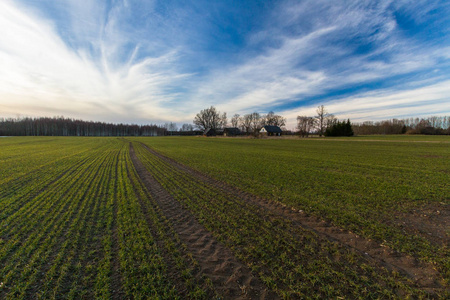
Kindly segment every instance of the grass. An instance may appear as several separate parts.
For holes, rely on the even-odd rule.
[[[179,201],[186,205],[196,216],[201,223],[232,250],[242,260],[273,290],[283,297],[315,297],[319,299],[346,295],[351,298],[373,298],[396,297],[397,293],[404,295],[426,295],[419,290],[412,288],[406,279],[395,278],[385,269],[373,265],[362,257],[337,244],[317,236],[314,232],[296,227],[281,217],[273,215],[247,203],[238,197],[226,194],[213,186],[209,186],[193,177],[177,170],[143,149],[140,145],[136,144],[138,155],[159,182]]]
[[[139,177],[130,158],[129,142],[133,141],[135,152],[148,170],[172,196],[190,210],[201,223],[274,292],[284,298],[421,298],[430,296],[404,276],[390,271],[337,243],[324,238],[312,231],[295,226],[289,221],[179,170],[146,150],[143,143],[163,154],[210,176],[253,194],[306,211],[348,230],[435,265],[444,278],[443,284],[448,287],[450,268],[448,245],[439,243],[422,232],[404,227],[402,221],[411,218],[422,218],[422,213],[431,209],[448,210],[450,190],[450,137],[394,136],[371,136],[366,137],[323,139],[258,139],[179,137],[149,138],[103,138],[19,137],[0,139],[0,298],[102,298],[207,299],[218,297],[210,280],[201,276],[201,269]],[[445,299],[445,291],[437,295]]]
[[[169,277],[168,260],[177,262],[179,272],[187,272],[196,261],[186,258],[188,253],[179,254],[186,248],[177,240],[176,233],[169,231],[170,225],[162,225],[165,217],[153,212],[157,208],[135,175],[129,156],[129,146],[126,141],[114,138],[10,138],[0,141],[0,158],[2,162],[0,176],[0,276],[0,298],[12,299],[33,298],[109,298],[117,294],[123,298],[179,299],[185,295],[195,295],[199,299],[206,298],[209,287],[187,275],[188,292],[177,290]],[[159,248],[155,238],[168,242],[178,241],[177,248]],[[147,222],[139,197],[149,206],[145,211],[152,215],[152,223]],[[157,230],[166,230],[160,236],[155,236]]]
[[[384,137],[384,141],[358,139],[265,139],[260,140],[232,138],[172,138],[138,139],[160,152],[211,176],[268,199],[279,201],[330,221],[344,228],[387,245],[394,249],[433,263],[442,271],[447,282],[450,278],[448,245],[435,245],[423,235],[413,234],[402,227],[401,218],[415,210],[420,211],[433,204],[444,208],[449,205],[450,188],[449,184],[450,156],[450,137],[437,137],[437,143],[427,143],[429,136],[402,136],[399,141],[393,137]]]

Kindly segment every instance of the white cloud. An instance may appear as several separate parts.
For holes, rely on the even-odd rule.
[[[70,47],[61,39],[52,23],[35,15],[24,7],[20,7],[8,1],[1,1],[0,6],[0,28],[9,28],[0,37],[0,110],[2,116],[16,116],[17,114],[35,116],[52,116],[56,114],[63,114],[67,116],[110,121],[129,121],[135,119],[146,120],[146,122],[172,119],[171,109],[166,105],[178,95],[166,91],[179,81],[183,80],[187,75],[177,73],[174,67],[178,55],[174,51],[155,57],[149,57],[136,61],[135,57],[138,47],[131,55],[129,60],[122,64],[114,53],[126,42],[126,38],[121,38],[120,33],[114,31],[115,24],[111,15],[107,24],[108,38],[101,40],[95,40],[97,34],[89,34],[91,40],[103,48],[102,64],[98,64],[91,52],[83,48],[75,49]],[[93,18],[87,15],[80,22],[95,22]],[[78,27],[74,25],[76,32],[84,35],[83,26]],[[90,13],[97,14],[102,9],[96,8]],[[81,10],[87,8],[79,6],[75,11]]]
[[[450,115],[450,79],[437,84],[400,91],[391,89],[362,93],[348,97],[322,103],[326,108],[328,112],[333,114],[339,119],[345,119],[350,118],[352,122],[359,122],[371,120],[384,120],[392,118],[402,118],[418,116],[445,115]],[[296,117],[300,115],[315,116],[317,105],[311,105],[297,109],[292,109],[281,112],[288,120],[288,128],[295,128],[296,124]]]
[[[382,1],[372,5],[367,2],[357,1],[332,5],[327,1],[304,1],[300,3],[290,2],[274,13],[276,21],[270,20],[271,28],[256,33],[248,38],[252,45],[276,40],[273,46],[269,46],[262,54],[247,59],[243,63],[213,72],[201,85],[192,98],[195,99],[192,105],[198,110],[210,105],[216,105],[221,111],[248,113],[256,110],[262,112],[271,110],[273,106],[289,103],[296,99],[301,107],[301,100],[311,96],[326,95],[331,90],[344,89],[378,80],[386,80],[395,76],[412,73],[434,67],[440,59],[445,58],[445,48],[417,44],[398,33],[397,24],[390,9],[391,1]],[[351,103],[344,99],[337,100],[333,107],[342,115],[357,119],[363,119],[372,116],[366,111],[359,113],[353,107],[366,107],[375,108],[369,97],[358,97]],[[422,106],[425,111],[432,112],[429,102],[416,101],[406,92],[395,93],[395,89],[391,91],[402,98],[405,106],[411,106],[410,110],[413,114]],[[303,27],[311,29],[297,34],[286,34],[282,29],[293,26],[299,22],[303,22]],[[378,103],[377,111],[382,113],[382,107],[396,106],[400,99],[385,98]],[[373,48],[366,52],[357,52],[353,44],[365,39],[365,43],[371,43]],[[316,105],[309,108],[300,108],[313,116]],[[389,110],[393,112],[406,113],[407,107],[401,109]],[[294,126],[296,114],[290,117],[290,125]],[[439,82],[443,78],[435,77],[429,84]],[[384,110],[385,118],[396,116]],[[407,87],[408,83],[403,83],[398,88]],[[356,42],[348,43],[349,38],[354,38]],[[348,109],[350,113],[344,114],[342,109]],[[431,93],[432,87],[423,90]],[[383,117],[378,113],[373,118]],[[434,99],[435,95],[430,93],[430,98]]]
[[[405,9],[404,2],[390,1],[347,1],[330,4],[327,0],[285,1],[269,15],[260,30],[246,37],[246,45],[225,64],[207,63],[208,71],[191,72],[204,58],[190,44],[206,44],[203,34],[209,30],[207,20],[192,14],[195,8],[177,7],[172,10],[167,8],[168,15],[158,15],[154,9],[154,1],[113,1],[109,7],[102,1],[69,0],[63,5],[57,0],[51,3],[60,8],[58,17],[66,20],[47,19],[42,12],[9,0],[2,0],[0,4],[0,28],[7,28],[0,37],[0,116],[14,116],[18,115],[43,116],[63,115],[71,117],[118,122],[157,122],[162,121],[191,122],[196,112],[211,105],[229,114],[270,111],[275,106],[286,105],[295,101],[302,107],[302,100],[312,96],[328,98],[327,93],[378,80],[384,81],[392,77],[440,67],[436,62],[448,61],[448,46],[426,45],[405,37],[399,29],[391,10],[399,6]],[[432,112],[445,105],[441,92],[435,89],[443,84],[442,74],[437,72],[435,77],[430,75],[428,87],[417,88],[417,83],[402,83],[400,88],[411,88],[412,94],[391,89],[369,94],[359,94],[323,104],[342,118],[349,117],[353,120],[394,116],[393,113],[415,113],[420,110]],[[410,13],[418,23],[426,17],[415,6]],[[316,105],[297,109],[313,116]],[[130,19],[141,17],[145,15],[138,27],[129,25]],[[295,124],[296,110],[287,111],[291,124]],[[369,45],[367,49],[359,49],[358,44]],[[418,7],[425,7],[426,3],[422,1]]]
[[[331,27],[318,30],[298,39],[285,39],[281,47],[270,50],[263,54],[250,59],[241,65],[229,67],[225,70],[216,70],[201,86],[193,98],[197,99],[193,105],[198,109],[206,102],[217,105],[219,109],[238,112],[254,109],[260,109],[274,104],[284,99],[288,99],[300,94],[306,95],[312,93],[318,85],[327,78],[322,71],[313,71],[294,65],[300,63],[303,59],[302,54],[308,55],[309,52],[314,50],[314,40],[331,32],[335,29]]]

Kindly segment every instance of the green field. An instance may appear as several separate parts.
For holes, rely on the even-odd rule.
[[[0,138],[0,298],[85,298],[140,299],[280,298],[444,298],[449,297],[450,267],[450,137],[375,136],[331,139],[269,139],[174,137],[142,138],[22,137]]]

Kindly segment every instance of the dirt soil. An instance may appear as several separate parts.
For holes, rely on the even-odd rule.
[[[217,292],[222,295],[227,299],[278,299],[279,297],[271,291],[269,291],[265,285],[259,278],[254,276],[249,268],[235,257],[229,249],[220,242],[205,228],[198,222],[189,210],[185,208],[166,191],[145,167],[137,157],[132,146],[130,152],[131,158],[137,172],[154,199],[158,204],[166,217],[169,219],[180,239],[187,247],[189,251],[200,265],[201,273],[210,278]]]
[[[310,230],[323,237],[331,241],[339,243],[351,250],[359,253],[368,259],[390,270],[398,272],[405,275],[414,280],[417,286],[431,291],[435,289],[442,289],[442,277],[432,264],[417,260],[417,259],[408,255],[394,251],[386,246],[369,239],[360,236],[326,222],[319,218],[305,213],[301,210],[296,210],[281,203],[272,201],[256,196],[225,183],[212,178],[206,175],[165,156],[154,150],[144,145],[146,149],[154,155],[176,167],[180,170],[189,174],[206,183],[211,184],[227,193],[230,193],[238,196],[242,199],[267,210],[274,214],[278,215],[291,220],[294,225]]]
[[[396,221],[396,225],[403,229],[407,233],[418,235],[441,247],[450,247],[450,205],[443,203],[433,202],[419,209],[414,209],[406,213],[398,213],[395,217]]]

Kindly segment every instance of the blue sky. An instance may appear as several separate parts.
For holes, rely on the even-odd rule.
[[[349,118],[354,121],[450,114],[450,1],[330,1],[326,0],[300,1],[153,1],[121,0],[114,1],[52,0],[1,0],[0,5],[0,110],[0,117],[33,116],[61,116],[108,122],[145,123],[191,123],[197,111],[213,105],[229,116],[257,111],[264,114],[271,110],[288,117],[288,128],[294,128],[296,115],[314,115],[315,108],[322,104],[339,118]]]

